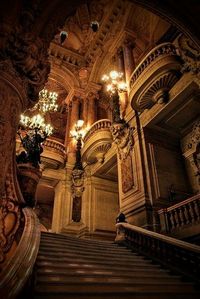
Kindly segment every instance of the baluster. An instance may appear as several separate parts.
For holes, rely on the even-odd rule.
[[[175,227],[175,220],[174,222],[175,219],[174,218],[173,211],[170,211],[169,213],[169,217],[171,225],[171,227],[172,231]]]
[[[197,216],[196,220],[199,221],[200,219],[200,210],[199,203],[199,199],[198,199],[193,202],[194,206],[194,209]]]
[[[191,221],[192,223],[195,222],[196,216],[196,214],[194,210],[193,202],[189,202],[191,203],[188,203],[190,216],[191,217]]]
[[[176,208],[174,211],[173,209],[174,222],[174,226],[177,227],[179,226],[178,213]]]
[[[188,205],[184,205],[183,208],[184,206],[184,214],[186,218],[186,224],[189,224],[190,222],[191,217],[190,216]]]
[[[184,226],[186,222],[186,219],[184,213],[184,208],[183,207],[179,207],[179,215],[181,223],[181,226]]]

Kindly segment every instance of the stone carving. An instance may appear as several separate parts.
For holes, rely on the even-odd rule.
[[[199,120],[194,124],[191,137],[191,141],[196,147],[195,152],[193,154],[194,165],[196,169],[196,173],[195,174],[198,178],[198,182],[200,186],[200,120]]]
[[[82,194],[84,190],[84,171],[80,169],[75,168],[72,172],[72,196],[75,197],[80,197]]]
[[[18,29],[13,33],[11,34],[8,43],[6,50],[6,56],[10,58],[13,66],[17,72],[27,83],[27,90],[28,96],[32,101],[36,101],[38,98],[38,94],[44,85],[47,80],[47,77],[50,70],[50,65],[48,61],[47,50],[44,44],[40,38],[34,36],[30,33],[24,33],[22,30]]]
[[[147,109],[151,108],[154,104],[156,102],[160,104],[162,104],[168,102],[169,98],[169,91],[175,84],[178,80],[179,79],[179,75],[177,71],[168,71],[163,74],[163,72],[160,77],[150,85],[148,89],[139,97],[137,101],[138,105],[141,109]]]
[[[129,191],[134,185],[133,171],[132,166],[132,160],[130,154],[130,152],[125,159],[121,161],[121,167],[122,185],[122,189],[123,193],[125,193]]]
[[[126,159],[127,157],[130,153],[132,149],[134,144],[133,133],[134,128],[131,127],[125,122],[124,121],[120,123],[116,123],[111,126],[111,131],[113,138],[114,143],[117,145],[117,146],[119,157],[122,160]]]
[[[183,35],[181,35],[178,40],[178,43],[180,51],[181,56],[184,62],[184,64],[182,68],[182,72],[186,72],[190,71],[195,74],[199,74],[200,70],[200,51],[194,43],[187,37]]]
[[[194,144],[198,144],[200,141],[200,120],[198,120],[198,122],[197,120],[193,126],[191,138],[192,143]]]
[[[21,212],[19,206],[13,201],[7,198],[5,198],[1,200],[0,211],[0,263],[1,263],[5,260],[6,254],[10,249],[14,241],[16,232],[19,228],[20,224]]]

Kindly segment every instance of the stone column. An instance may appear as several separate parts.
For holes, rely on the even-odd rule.
[[[88,120],[88,100],[86,96],[84,99],[83,97],[83,115],[84,125],[87,126]]]
[[[133,39],[132,39],[128,37],[124,40],[123,47],[124,60],[125,70],[125,76],[127,84],[129,84],[130,79],[131,75],[133,72],[135,67],[135,63],[133,53],[134,44]]]
[[[117,58],[118,70],[124,74],[123,79],[125,81],[126,81],[125,74],[124,60],[123,49],[121,46],[117,51]],[[120,100],[120,111],[121,117],[122,119],[125,115],[125,111],[127,106],[128,101],[128,97],[127,92],[123,92],[119,94]]]
[[[88,125],[90,126],[95,122],[97,118],[96,115],[96,109],[95,100],[97,97],[96,93],[90,92],[87,97],[88,101]]]
[[[62,227],[62,204],[63,198],[65,194],[66,185],[65,181],[59,181],[55,188],[54,206],[53,209],[52,226],[52,232],[54,232],[59,233]]]

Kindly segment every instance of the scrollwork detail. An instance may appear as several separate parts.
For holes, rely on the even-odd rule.
[[[195,45],[189,38],[183,35],[181,35],[178,40],[178,42],[180,53],[184,63],[182,68],[182,72],[186,72],[190,71],[195,74],[199,74],[200,70],[200,53],[199,49]]]
[[[121,122],[123,123],[114,123],[111,127],[111,134],[112,132],[113,141],[116,145],[118,150],[119,158],[123,160],[127,158],[127,157],[130,153],[132,149],[134,144],[133,133],[134,128],[130,127],[126,122]]]

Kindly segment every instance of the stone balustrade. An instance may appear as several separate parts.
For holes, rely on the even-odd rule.
[[[48,167],[56,169],[60,167],[63,167],[65,162],[66,158],[65,146],[61,143],[55,140],[51,139],[46,139],[44,143],[44,150],[41,156],[42,163]]]
[[[44,143],[45,148],[50,148],[54,151],[60,154],[61,155],[65,156],[65,146],[61,143],[52,139],[46,139],[46,141]]]
[[[110,129],[111,125],[111,121],[107,119],[103,119],[94,123],[86,134],[83,139],[83,143],[84,145],[82,149],[82,160],[88,164],[90,164],[94,163],[98,161],[103,164],[105,153],[110,149],[112,142],[112,137]]]
[[[173,44],[169,43],[164,43],[162,44],[161,44],[152,49],[144,58],[136,68],[132,74],[130,80],[130,88],[142,73],[149,65],[159,57],[162,55],[178,55],[176,47]]]
[[[170,233],[179,230],[183,229],[185,227],[199,223],[200,223],[200,194],[197,195],[192,197],[174,205],[167,208],[161,209],[158,212],[159,217],[160,219],[161,227],[161,231],[164,232]]]
[[[199,261],[200,253],[200,247],[196,245],[192,244],[161,234],[157,233],[126,223],[116,223],[117,235],[115,241],[117,243],[125,244],[128,248],[132,248],[133,250],[146,256],[150,258],[154,261],[160,264],[176,273],[184,276],[189,278],[198,284],[200,279],[200,265]]]
[[[94,134],[99,130],[107,130],[105,129],[110,130],[111,125],[111,121],[107,119],[102,119],[98,121],[93,124],[88,131],[84,137],[83,140],[84,143]]]
[[[130,78],[130,89],[129,96],[131,100],[131,104],[135,110],[139,110],[148,109],[152,107],[155,103],[166,103],[169,99],[169,91],[179,79],[181,75],[180,68],[181,70],[181,61],[178,52],[177,48],[173,44],[169,43],[164,43],[157,46],[150,51],[139,64],[135,69],[132,74]]]

